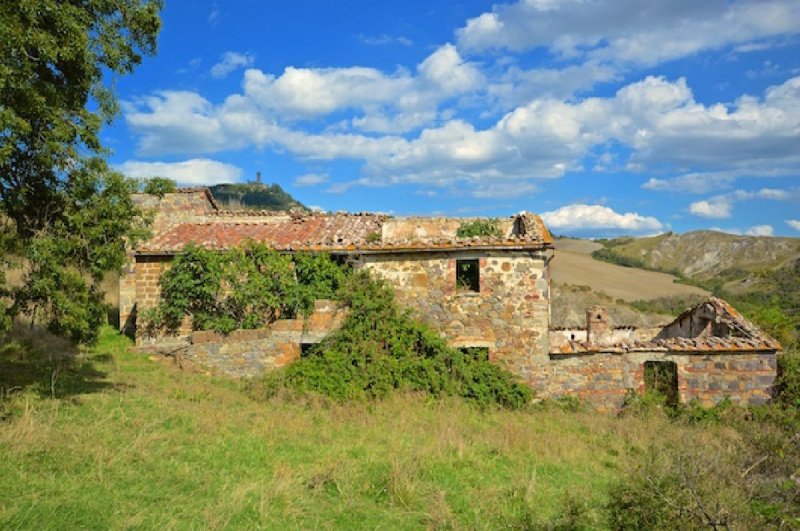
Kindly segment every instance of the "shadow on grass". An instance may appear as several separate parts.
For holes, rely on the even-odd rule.
[[[117,387],[107,380],[107,373],[97,368],[95,364],[111,361],[110,354],[87,354],[65,340],[52,335],[38,327],[18,326],[5,337],[0,338],[0,402],[15,394],[28,390],[32,390],[44,398],[68,398],[77,395],[97,392]]]

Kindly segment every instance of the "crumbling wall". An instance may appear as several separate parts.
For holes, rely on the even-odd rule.
[[[695,399],[707,407],[713,405],[728,397],[736,404],[763,404],[771,398],[776,372],[776,354],[772,352],[710,354],[657,352],[600,353],[567,355],[551,355],[552,362],[540,379],[544,383],[539,388],[539,396],[549,398],[575,396],[600,409],[612,411],[620,408],[629,389],[644,394],[644,362],[649,361],[671,361],[676,363],[678,370],[678,389],[681,402],[685,403]]]
[[[336,329],[340,328],[347,314],[347,310],[334,301],[317,299],[313,313],[308,318],[280,319],[263,328],[235,330],[226,335],[210,331],[197,331],[183,334],[168,341],[161,338],[151,342],[140,342],[140,348],[174,356],[214,373],[231,377],[253,377],[273,369],[284,366],[299,359],[304,344],[315,344]]]
[[[480,253],[427,252],[372,255],[365,255],[361,264],[376,275],[387,280],[395,289],[399,302],[415,310],[418,316],[436,328],[456,347],[488,347],[490,359],[501,364],[525,381],[536,365],[548,363],[549,282],[544,254],[527,252],[494,252]],[[460,290],[456,284],[456,260],[478,259],[480,270],[480,292]]]

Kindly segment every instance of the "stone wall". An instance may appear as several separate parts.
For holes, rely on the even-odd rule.
[[[267,327],[253,330],[236,330],[226,335],[210,331],[196,331],[165,341],[161,338],[152,342],[140,342],[141,349],[173,355],[212,372],[229,377],[253,377],[275,368],[284,366],[299,359],[303,345],[316,343],[341,326],[348,312],[333,301],[317,300],[312,314],[306,319],[279,319]]]
[[[552,361],[543,375],[540,396],[552,398],[575,396],[601,409],[616,410],[621,406],[628,389],[641,393],[645,392],[644,373],[644,362],[649,361],[670,361],[676,363],[678,375],[678,389],[681,402],[685,403],[695,399],[707,406],[713,405],[728,397],[736,403],[749,404],[762,404],[770,399],[776,373],[776,356],[774,352],[738,354],[691,354],[663,352],[631,352],[623,354],[604,353],[573,355],[551,355]]]
[[[532,252],[476,253],[430,252],[364,256],[360,265],[389,282],[395,289],[399,302],[415,310],[418,316],[436,328],[456,347],[488,347],[490,359],[503,365],[524,380],[535,366],[548,363],[549,285],[545,254]],[[480,292],[465,291],[456,287],[456,260],[478,259],[480,270]]]
[[[180,223],[205,219],[217,212],[217,208],[211,201],[204,190],[193,190],[166,194],[162,197],[148,194],[138,193],[132,196],[135,206],[153,214],[152,224],[150,230],[156,235]],[[141,299],[138,293],[138,289],[145,289],[142,293],[151,299],[153,290],[139,284],[137,259],[133,253],[129,251],[128,260],[120,276],[119,296],[120,328],[121,332],[131,336],[135,333],[136,311],[142,308]]]

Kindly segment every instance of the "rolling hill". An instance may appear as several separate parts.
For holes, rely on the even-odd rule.
[[[257,183],[238,183],[234,184],[219,184],[210,187],[212,194],[225,208],[234,209],[252,209],[281,211],[296,208],[307,210],[307,208],[277,184],[268,185]]]
[[[572,239],[557,239],[555,257],[551,264],[552,279],[558,283],[580,286],[587,286],[596,292],[603,292],[616,299],[631,301],[677,295],[708,295],[708,291],[697,287],[676,283],[677,277],[670,274],[626,267],[598,260],[592,257],[592,252],[602,248],[600,244],[591,241]]]
[[[637,238],[623,238],[601,242],[612,256],[641,262],[643,267],[664,271],[675,272],[685,277],[697,280],[707,280],[721,277],[727,280],[741,279],[753,273],[780,269],[789,265],[800,258],[800,238],[740,236],[712,231],[696,231],[683,234],[668,233],[653,237]]]

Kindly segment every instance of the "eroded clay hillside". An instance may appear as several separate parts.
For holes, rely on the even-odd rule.
[[[615,255],[641,261],[645,267],[666,271],[675,271],[686,277],[703,280],[721,276],[737,276],[736,272],[741,273],[780,269],[792,263],[800,257],[800,238],[741,236],[712,231],[696,231],[683,234],[666,233],[655,237],[619,239],[606,242],[606,246]]]

